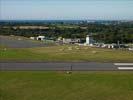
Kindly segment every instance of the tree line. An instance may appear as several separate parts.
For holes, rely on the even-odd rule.
[[[94,40],[98,42],[111,43],[117,43],[117,41],[120,41],[120,43],[132,43],[133,41],[133,23],[132,23],[124,22],[126,23],[114,24],[107,24],[109,25],[103,24],[92,23],[84,24],[74,24],[76,25],[68,24],[41,24],[37,23],[27,24],[26,23],[21,25],[21,23],[14,23],[16,24],[8,23],[0,23],[0,35],[13,35],[29,37],[33,36],[44,35],[47,37],[51,38],[56,39],[59,37],[68,38],[84,38],[84,40],[87,34],[91,35],[94,39]],[[18,27],[23,25],[25,26],[27,25],[38,26],[36,25],[41,26],[39,25],[49,27],[48,29],[21,29]],[[63,27],[57,27],[59,26],[65,26]],[[13,28],[15,26],[18,28]],[[66,26],[68,27],[65,27]]]

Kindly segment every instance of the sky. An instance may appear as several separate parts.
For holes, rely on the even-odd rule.
[[[0,0],[0,20],[133,20],[133,0]]]

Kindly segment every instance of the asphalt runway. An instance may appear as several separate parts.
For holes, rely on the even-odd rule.
[[[120,70],[133,71],[133,63],[129,63],[131,64],[127,63],[98,63],[92,62],[80,63],[76,62],[78,63],[48,63],[42,62],[34,63],[36,62],[30,63],[24,63],[8,62],[1,62],[0,65],[0,70],[3,71],[31,71],[29,70],[34,71],[71,71],[69,70],[78,71],[116,71]]]
[[[11,36],[0,36],[0,45],[6,46],[12,48],[27,48],[38,47],[42,47],[46,46],[46,44],[39,42],[35,41],[37,42],[33,42],[33,41],[29,39],[19,38]]]

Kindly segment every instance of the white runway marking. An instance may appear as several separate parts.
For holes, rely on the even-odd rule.
[[[118,67],[118,69],[123,70],[133,70],[133,67]]]
[[[129,66],[133,66],[133,63],[114,63],[114,65],[119,66],[124,66],[122,65],[126,66],[124,65]]]

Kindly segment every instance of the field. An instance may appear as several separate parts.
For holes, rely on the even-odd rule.
[[[79,62],[86,62],[84,61],[91,62],[133,62],[133,53],[129,51],[117,50],[104,49],[98,48],[93,48],[80,46],[70,45],[65,45],[63,46],[53,46],[45,47],[27,48],[7,48],[1,47],[0,50],[1,54],[0,55],[0,60],[3,61],[55,61],[74,62],[78,61]]]
[[[1,70],[0,75],[0,100],[133,100],[133,73],[131,72],[74,72],[71,74],[67,74],[64,72],[45,72],[41,71],[31,72],[33,71],[27,72],[2,72]]]
[[[133,72],[118,72],[120,71],[115,72],[109,71],[111,72],[91,72],[93,71],[87,72],[74,72],[70,74],[65,73],[67,72],[59,71],[54,72],[50,71],[0,71],[0,100],[133,100]],[[15,38],[7,39],[6,42],[9,45],[0,45],[0,61],[8,61],[41,62],[68,62],[133,62],[133,52],[125,50],[115,50],[98,48],[94,48],[85,46],[69,45],[48,45],[35,41],[33,41],[22,38],[22,40],[18,40],[18,36],[15,40]],[[25,44],[29,44],[28,43],[33,45],[27,45],[25,48]],[[13,43],[8,41],[13,40]],[[13,46],[12,48],[8,46],[10,46]]]
[[[1,41],[0,44],[0,61],[30,61],[43,62],[47,61],[54,62],[52,61],[59,62],[57,61],[62,62],[133,62],[133,53],[132,51],[124,50],[115,50],[98,48],[94,48],[86,46],[68,45],[56,45],[52,43],[48,43],[37,41],[31,40],[27,38],[23,37],[15,36],[0,36]]]

